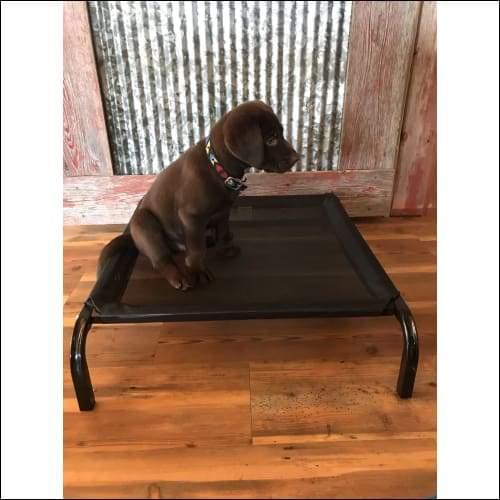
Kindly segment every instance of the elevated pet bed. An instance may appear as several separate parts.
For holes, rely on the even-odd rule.
[[[86,337],[93,324],[103,324],[269,318],[380,316],[395,315],[401,326],[403,337],[403,350],[396,391],[401,398],[411,398],[418,362],[418,342],[416,328],[411,312],[403,299],[336,197],[330,194],[321,196],[243,197],[238,199],[233,210],[231,227],[235,243],[242,251],[238,257],[230,259],[219,257],[208,252],[208,265],[216,277],[215,282],[201,284],[193,290],[184,293],[172,289],[165,280],[153,271],[148,261],[131,246],[104,263],[103,271],[79,314],[74,329],[71,348],[71,372],[80,410],[93,410],[95,400],[85,354]]]

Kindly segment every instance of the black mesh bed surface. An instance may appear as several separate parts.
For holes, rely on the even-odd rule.
[[[85,358],[85,339],[92,323],[111,323],[299,317],[396,315],[401,324],[404,342],[403,356],[397,391],[402,398],[411,396],[418,357],[416,330],[410,311],[392,282],[347,214],[335,195],[316,196],[262,197],[241,197],[232,211],[231,224],[235,244],[241,249],[241,255],[230,259],[217,256],[213,248],[208,251],[208,266],[217,278],[212,283],[200,283],[195,289],[185,292],[176,291],[152,269],[148,261],[131,246],[105,264],[103,272],[84,306],[75,326],[72,349],[72,374],[81,409],[92,409],[94,402],[87,365],[80,361]]]

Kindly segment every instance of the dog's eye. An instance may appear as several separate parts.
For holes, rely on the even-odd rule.
[[[271,137],[266,140],[266,144],[269,146],[276,146],[278,141],[277,137],[273,137],[275,136]]]

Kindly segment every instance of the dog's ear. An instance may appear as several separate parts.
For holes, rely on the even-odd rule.
[[[254,115],[237,110],[230,112],[225,121],[223,127],[223,132],[225,145],[232,155],[252,167],[259,168],[262,164],[264,157],[264,145],[261,130],[257,119]]]

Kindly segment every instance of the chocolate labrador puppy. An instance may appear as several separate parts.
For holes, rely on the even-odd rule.
[[[125,234],[109,243],[101,255],[100,262],[127,238],[131,237],[138,250],[149,259],[152,265],[175,289],[186,290],[193,287],[202,275],[209,281],[214,277],[206,266],[207,228],[214,231],[217,243],[221,245],[223,254],[230,256],[237,254],[237,249],[231,245],[232,235],[229,229],[230,208],[240,192],[246,188],[244,176],[245,170],[252,167],[270,172],[286,172],[301,158],[283,136],[283,128],[273,111],[269,106],[257,100],[241,104],[223,116],[213,127],[208,138],[201,140],[160,173],[136,209],[129,224],[129,234]]]

